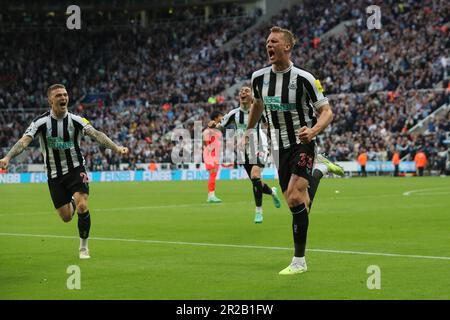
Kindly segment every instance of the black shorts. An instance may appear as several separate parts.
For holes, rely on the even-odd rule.
[[[261,168],[264,168],[265,166],[260,160],[258,156],[256,163],[250,163],[249,157],[248,156],[246,152],[245,154],[245,162],[243,165],[243,166],[247,173],[249,178],[251,179],[251,171],[253,167],[253,166],[257,166]]]
[[[279,157],[277,165],[280,186],[283,193],[287,190],[290,179],[292,174],[305,178],[309,181],[312,174],[313,167],[314,163],[315,153],[315,142],[313,141],[307,144],[299,144],[287,149],[279,150]]]
[[[79,166],[61,177],[57,178],[48,178],[48,184],[52,200],[55,208],[59,208],[68,203],[70,203],[72,197],[74,193],[78,192],[82,193],[89,194],[88,176],[84,167],[83,166]]]

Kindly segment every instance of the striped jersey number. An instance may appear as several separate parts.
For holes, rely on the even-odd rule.
[[[300,159],[298,163],[299,166],[302,167],[307,167],[308,169],[312,169],[313,165],[313,158],[305,153],[301,153],[300,155]]]

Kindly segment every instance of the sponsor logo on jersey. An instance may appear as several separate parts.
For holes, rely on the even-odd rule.
[[[294,103],[281,103],[281,96],[275,96],[271,97],[264,97],[264,104],[269,110],[274,111],[286,111],[295,110],[296,108],[296,104]]]
[[[47,136],[47,140],[48,146],[50,149],[64,150],[73,148],[74,147],[74,143],[71,141],[64,141],[61,137],[57,137]]]

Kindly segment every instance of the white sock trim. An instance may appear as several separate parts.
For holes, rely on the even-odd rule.
[[[299,214],[303,212],[304,211],[306,211],[306,207],[303,208],[303,209],[297,212],[292,212],[292,214]]]
[[[306,257],[295,257],[294,255],[292,262],[292,264],[299,264],[304,265],[306,263],[305,258]]]
[[[80,238],[80,249],[88,249],[88,239],[84,239]]]

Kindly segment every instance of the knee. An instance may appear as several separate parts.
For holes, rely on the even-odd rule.
[[[77,212],[79,213],[83,213],[87,211],[88,211],[88,209],[87,202],[81,201],[77,204]]]
[[[304,202],[298,194],[289,194],[287,198],[287,203],[290,208],[295,207],[303,203],[305,203]]]
[[[297,190],[291,190],[293,191],[288,192],[286,198],[287,203],[290,208],[292,208],[298,206],[302,204],[308,205],[308,200],[306,196],[301,192]]]
[[[64,215],[62,216],[61,217],[63,222],[66,223],[70,222],[72,219],[72,215]]]

